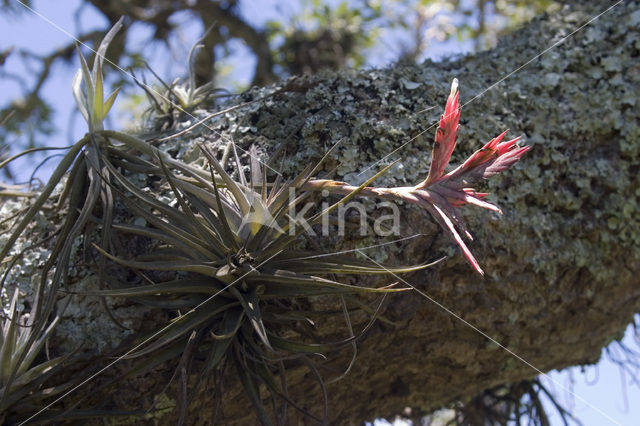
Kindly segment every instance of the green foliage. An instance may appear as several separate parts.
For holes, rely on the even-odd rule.
[[[92,132],[103,129],[103,122],[111,108],[120,89],[118,88],[109,95],[105,101],[103,90],[103,64],[106,52],[109,45],[122,25],[122,17],[111,29],[100,44],[95,56],[92,69],[90,70],[83,56],[78,49],[78,54],[81,68],[75,74],[72,85],[73,93],[77,106]],[[84,82],[84,92],[82,86],[82,82]]]
[[[238,179],[234,180],[208,149],[201,145],[200,150],[210,165],[210,180],[205,180],[197,173],[184,169],[179,176],[169,170],[159,158],[164,177],[179,209],[164,203],[143,191],[112,166],[108,166],[117,196],[135,216],[143,219],[148,225],[113,224],[114,230],[146,239],[148,250],[130,260],[126,252],[117,257],[96,246],[99,252],[122,267],[149,272],[145,285],[110,280],[112,289],[84,293],[112,297],[125,297],[170,311],[186,312],[175,317],[168,325],[141,337],[129,357],[147,356],[143,363],[157,364],[176,356],[182,366],[192,366],[194,357],[207,357],[206,368],[198,374],[204,380],[225,361],[231,360],[262,423],[272,424],[257,390],[263,384],[273,395],[294,406],[281,382],[287,365],[303,364],[315,371],[308,355],[333,351],[354,343],[355,336],[340,342],[318,343],[312,329],[301,327],[301,323],[313,324],[312,316],[332,315],[328,312],[308,312],[308,299],[320,296],[341,300],[350,307],[345,317],[348,324],[351,313],[364,309],[356,297],[407,290],[390,287],[369,288],[346,284],[327,277],[336,274],[383,274],[415,271],[430,265],[406,268],[378,267],[345,255],[330,255],[310,252],[296,248],[305,227],[291,228],[289,212],[308,198],[303,188],[320,166],[311,167],[290,182],[267,182],[267,173],[257,160],[252,161],[250,180],[243,175],[241,164],[237,163]],[[389,168],[388,166],[352,193],[313,217],[309,223],[319,223],[322,217],[347,201]],[[167,281],[156,282],[151,278],[162,270],[176,275]],[[192,372],[188,367],[182,374],[186,375]]]
[[[56,325],[60,320],[60,316],[56,316],[46,328],[38,327],[34,316],[21,316],[17,308],[19,291],[16,287],[7,315],[3,321],[0,337],[0,423],[13,423],[17,420],[22,420],[31,415],[34,408],[43,405],[43,401],[63,391],[70,386],[70,382],[62,386],[48,387],[43,387],[43,383],[59,372],[65,359],[61,357],[51,359],[41,362],[36,362],[36,357],[41,354],[46,340],[52,333]]]
[[[300,16],[295,17],[289,25],[274,21],[267,23],[270,39],[275,40],[281,39],[285,41],[273,51],[275,62],[291,75],[315,73],[324,69],[360,68],[366,63],[365,50],[376,42],[378,32],[376,25],[381,15],[381,8],[365,2],[357,7],[352,7],[348,1],[342,1],[334,9],[318,1],[311,1]]]
[[[15,292],[9,319],[5,321],[0,352],[1,412],[14,408],[12,395],[20,395],[22,402],[38,398],[50,372],[62,364],[62,357],[34,365],[34,358],[60,318],[54,314],[60,291],[107,298],[120,297],[162,309],[173,319],[167,324],[138,337],[123,357],[140,361],[118,379],[123,380],[169,362],[177,364],[183,385],[178,423],[185,423],[190,394],[228,363],[232,364],[262,424],[283,423],[288,405],[317,420],[326,421],[326,390],[311,356],[350,347],[374,322],[386,295],[409,289],[391,286],[368,288],[345,282],[338,275],[395,274],[416,271],[430,266],[394,267],[376,266],[349,256],[302,249],[304,227],[292,222],[290,212],[308,200],[315,186],[309,185],[322,164],[312,165],[291,181],[272,179],[251,150],[248,179],[232,142],[235,174],[205,146],[198,147],[207,167],[187,164],[164,153],[145,140],[119,132],[103,130],[103,123],[114,102],[119,90],[104,98],[103,56],[122,24],[119,20],[100,43],[91,70],[81,54],[80,67],[73,80],[73,94],[90,132],[69,148],[46,185],[17,222],[0,254],[0,263],[12,264],[20,255],[9,256],[13,245],[27,230],[36,214],[56,203],[55,209],[67,212],[43,269],[28,329],[18,332]],[[158,116],[192,110],[211,95],[212,83],[197,87],[193,61],[198,44],[189,52],[190,75],[185,84],[172,83],[163,95],[147,90]],[[325,403],[324,418],[302,410],[288,394],[285,377],[288,368],[304,366],[317,378]],[[89,241],[100,255],[94,265],[100,288],[75,293],[69,271],[73,248],[80,234],[85,238],[84,255],[93,254]],[[350,10],[346,2],[333,11],[325,7],[315,18],[323,25],[336,24],[346,55],[366,41],[350,23],[363,21],[360,11]],[[341,187],[343,197],[330,207],[317,211],[308,223],[312,226],[357,195],[377,194],[369,185],[394,165],[390,164],[357,188],[324,179],[323,184]],[[316,317],[328,318],[342,314],[349,338],[325,343],[313,326]],[[368,314],[371,319],[360,333],[352,332],[351,316],[357,312]],[[159,200],[156,193],[145,192],[138,182],[154,180],[171,202]],[[144,223],[120,223],[117,216],[123,210]],[[260,389],[267,389],[272,401],[273,412],[266,408]],[[134,251],[119,244],[122,237],[140,244]],[[196,385],[187,386],[191,374],[199,372]],[[65,187],[55,200],[50,197],[61,183]],[[72,385],[67,384],[47,393],[52,396]],[[371,303],[367,296],[380,296],[378,304]],[[367,19],[380,17],[378,8]],[[314,303],[323,299],[320,310]],[[75,414],[97,413],[85,410]]]
[[[118,23],[108,34],[98,50],[91,72],[83,58],[81,69],[74,79],[73,89],[78,105],[90,128],[90,132],[68,149],[46,184],[32,203],[15,221],[13,228],[0,252],[0,263],[9,270],[20,260],[21,253],[11,253],[15,242],[28,230],[36,214],[44,210],[66,210],[65,218],[53,245],[48,259],[42,268],[41,276],[35,279],[37,286],[26,332],[16,333],[17,317],[14,310],[10,321],[5,324],[5,335],[2,346],[5,378],[2,403],[7,407],[15,402],[9,395],[9,390],[29,401],[26,395],[35,395],[38,386],[48,377],[48,373],[35,377],[40,368],[29,370],[35,386],[27,386],[20,392],[11,387],[31,364],[53,326],[58,320],[48,321],[58,306],[59,290],[70,285],[69,264],[76,238],[83,232],[90,220],[100,219],[102,226],[99,240],[109,246],[113,213],[113,196],[110,184],[109,167],[113,168],[111,161],[129,157],[131,149],[156,157],[160,155],[155,148],[138,139],[115,133],[112,137],[120,137],[121,141],[115,146],[101,131],[102,122],[112,105],[117,91],[103,102],[102,87],[102,62],[104,54],[119,25]],[[64,186],[62,192],[53,199],[49,198],[60,183]],[[104,279],[104,261],[97,266],[100,280]],[[41,244],[49,238],[34,235],[34,245]],[[0,164],[0,168],[6,167],[9,162],[24,154],[19,154]],[[80,86],[81,80],[85,81],[85,91]],[[168,164],[172,165],[176,161],[167,159]],[[48,367],[53,367],[57,363],[51,362]],[[184,165],[183,169],[189,170],[189,166]]]
[[[165,130],[172,127],[180,115],[185,114],[190,114],[206,100],[210,100],[216,97],[215,92],[225,92],[222,90],[214,88],[213,80],[197,87],[197,78],[195,70],[195,55],[198,50],[204,47],[201,43],[202,39],[196,42],[190,50],[188,55],[189,71],[187,81],[180,83],[181,79],[176,79],[169,85],[164,82],[150,67],[147,67],[154,77],[162,83],[163,87],[154,87],[135,80],[138,85],[145,93],[149,101],[150,107],[149,111],[152,115],[155,123],[161,123],[160,126]]]
[[[31,318],[34,324],[28,333],[16,334],[15,310],[5,329],[0,364],[6,363],[5,400],[15,377],[29,370],[35,385],[24,390],[24,395],[34,396],[47,377],[39,366],[27,370],[58,319],[48,324],[57,304],[60,290],[73,293],[69,269],[74,243],[81,234],[104,256],[95,265],[100,286],[108,285],[112,288],[85,293],[105,297],[125,297],[179,314],[168,325],[140,338],[126,355],[131,358],[145,357],[144,361],[120,379],[174,359],[178,362],[185,381],[195,356],[209,360],[200,377],[207,378],[224,361],[233,362],[262,423],[271,424],[257,391],[263,384],[275,396],[296,407],[278,378],[291,365],[304,364],[322,381],[308,356],[354,345],[356,334],[342,341],[322,344],[300,323],[313,323],[312,315],[330,315],[330,311],[309,313],[309,298],[331,297],[343,306],[347,329],[351,330],[350,315],[359,310],[373,315],[369,325],[376,319],[376,310],[358,299],[365,295],[382,295],[407,289],[367,288],[339,282],[334,274],[383,274],[415,271],[430,265],[394,268],[376,267],[348,256],[311,253],[298,248],[304,227],[289,222],[289,211],[308,198],[307,184],[321,165],[311,166],[291,182],[267,181],[267,173],[252,152],[251,177],[247,180],[238,156],[234,154],[238,178],[233,178],[206,147],[199,148],[209,164],[208,170],[176,160],[141,139],[119,132],[102,130],[104,118],[113,104],[117,91],[103,101],[102,58],[121,23],[117,23],[101,43],[91,71],[83,58],[73,83],[73,94],[91,132],[68,149],[47,184],[16,223],[0,255],[0,262],[11,267],[21,255],[10,253],[15,242],[26,232],[37,213],[57,202],[56,210],[66,209],[66,215],[43,269]],[[146,193],[130,179],[135,174],[162,179],[177,203],[177,208]],[[147,284],[119,282],[107,275],[107,258],[129,271],[147,271]],[[152,251],[129,259],[129,252],[117,252],[116,233],[144,239]],[[388,166],[331,206],[315,214],[308,222],[313,225],[355,196],[393,165]],[[147,223],[143,226],[114,222],[115,208],[120,204]],[[198,91],[193,84],[183,92],[187,101],[197,101]],[[65,185],[55,200],[49,198],[59,184]],[[78,416],[96,415],[94,410],[73,411]],[[169,280],[153,280],[164,272],[175,275]],[[183,422],[187,403],[186,393],[181,406]],[[90,223],[98,223],[98,231],[87,227]],[[58,365],[61,358],[42,365]],[[8,354],[19,350],[17,358]]]

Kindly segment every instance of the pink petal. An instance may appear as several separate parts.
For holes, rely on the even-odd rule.
[[[512,140],[501,143],[497,146],[498,152],[498,156],[500,156],[511,150],[514,145],[521,139],[521,136],[518,137],[513,139]]]
[[[456,242],[462,251],[465,257],[470,264],[480,275],[484,276],[484,273],[477,261],[456,230],[452,222],[442,210],[437,205],[433,205],[431,209],[429,209],[433,216],[449,234],[452,239]],[[435,214],[430,210],[434,209],[437,214]]]
[[[494,205],[494,204],[484,201],[479,198],[474,197],[468,194],[465,200],[465,201],[470,204],[474,204],[474,205],[494,211],[500,214],[502,214],[502,213],[501,209]]]
[[[477,192],[472,188],[463,188],[463,192],[464,191],[468,194],[478,198],[483,198],[490,194],[488,193],[483,193]]]
[[[444,113],[441,117],[438,129],[436,131],[435,141],[432,152],[432,157],[429,172],[427,177],[423,183],[418,186],[424,188],[439,179],[442,175],[446,166],[449,162],[451,155],[456,145],[456,133],[459,127],[460,110],[459,105],[459,93],[457,89],[458,85],[457,79],[453,79],[450,94],[447,101]]]
[[[514,164],[527,152],[532,148],[529,146],[524,146],[512,150],[499,157],[483,171],[483,178],[488,178],[509,168]]]
[[[465,235],[468,239],[473,240],[471,233],[468,230],[463,220],[457,215],[455,208],[464,205],[465,201],[460,201],[458,205],[455,200],[447,199],[441,194],[434,190],[415,190],[414,192],[417,196],[417,201],[410,201],[427,208],[427,204],[432,205],[438,205],[447,215],[453,222]]]
[[[458,225],[471,240],[473,239],[461,220],[455,213],[452,206],[448,205],[445,199],[439,195],[430,191],[425,191],[419,190],[412,193],[407,193],[403,194],[403,198],[407,201],[420,205],[425,208],[444,230],[454,242],[458,244],[468,262],[479,274],[484,275],[483,271],[455,228],[454,220]]]
[[[447,200],[451,204],[455,206],[460,206],[466,204],[471,204],[494,211],[498,213],[502,214],[501,210],[497,206],[482,200],[478,197],[472,195],[469,190],[457,190],[438,185],[431,188],[431,191],[439,194]]]
[[[496,153],[498,144],[506,134],[508,130],[505,131],[490,141],[482,148],[478,150],[469,157],[463,164],[459,173],[463,173],[467,170],[470,170],[490,160]]]

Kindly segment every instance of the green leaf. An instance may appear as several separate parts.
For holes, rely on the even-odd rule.
[[[232,357],[236,368],[246,393],[254,408],[261,424],[265,426],[274,426],[270,419],[265,410],[259,395],[259,385],[252,376],[250,372],[251,368],[241,362],[237,355]]]
[[[369,293],[383,293],[405,291],[411,290],[406,288],[397,289],[388,287],[382,288],[374,288],[362,287],[341,283],[328,279],[319,277],[296,274],[290,271],[277,270],[272,272],[245,276],[244,280],[249,284],[257,285],[260,284],[265,284],[265,290],[262,297],[267,297],[274,294],[294,296],[307,296],[320,294]]]
[[[215,158],[204,145],[198,144],[201,151],[205,156],[210,164],[217,172],[233,195],[236,202],[237,202],[243,218],[247,216],[250,212],[250,206],[249,202],[245,196],[244,192],[241,188],[226,172]]]
[[[167,326],[161,330],[150,334],[148,338],[143,338],[142,342],[150,341],[146,347],[128,355],[128,358],[133,358],[152,353],[166,345],[189,334],[204,323],[218,316],[225,311],[239,305],[238,302],[221,301],[217,299],[210,299],[195,309],[190,311],[183,315],[176,318]]]
[[[101,128],[101,125],[104,117],[103,110],[103,98],[104,94],[103,83],[103,74],[101,69],[100,62],[96,60],[98,65],[94,64],[94,71],[97,66],[97,72],[94,73],[95,82],[94,83],[93,96],[92,113],[93,124],[95,129]]]
[[[170,166],[188,174],[196,175],[203,179],[209,179],[209,173],[201,169],[171,158],[166,152],[162,151],[145,141],[134,136],[120,132],[108,130],[101,130],[96,132],[96,133],[105,137],[116,139],[129,147],[147,155],[153,158],[162,157],[163,161]]]
[[[181,250],[185,253],[194,255],[193,250],[198,252],[206,259],[212,260],[218,258],[218,255],[210,251],[201,244],[198,244],[198,238],[190,238],[191,234],[180,232],[179,234],[157,229],[142,226],[119,224],[115,224],[112,229],[147,237],[157,241],[161,241]],[[175,229],[181,232],[180,228],[175,228],[167,223],[167,228]],[[157,221],[160,223],[165,223],[160,220]]]
[[[91,125],[93,107],[94,101],[94,87],[89,68],[85,59],[80,50],[79,46],[77,46],[77,52],[79,57],[80,67],[80,71],[84,82],[86,101],[87,99],[86,108],[89,116],[89,120],[87,120],[87,124]]]
[[[208,228],[201,223],[195,216],[176,187],[171,174],[160,157],[158,159],[163,170],[165,177],[182,209],[182,211],[185,216],[182,222],[190,224],[193,231],[199,235],[201,235],[205,238],[207,238],[207,234],[211,234],[210,236],[214,237],[214,241],[217,236]]]
[[[107,33],[101,42],[96,52],[96,57],[94,58],[93,69],[93,79],[96,80],[97,78],[97,74],[102,72],[103,64],[105,58],[106,52],[109,46],[115,37],[117,33],[123,26],[124,17],[121,17],[113,26]]]
[[[106,117],[110,110],[121,88],[122,87],[118,87],[110,94],[104,104],[103,109],[102,107],[103,115],[102,120]]]
[[[243,309],[230,309],[225,311],[223,321],[222,330],[222,334],[216,334],[211,329],[210,336],[217,340],[222,340],[229,341],[237,332],[241,326],[246,312],[243,307]]]
[[[242,294],[236,287],[230,287],[229,290],[240,302],[254,330],[262,342],[269,350],[274,351],[269,341],[260,311],[258,298],[254,289],[247,293]]]
[[[153,295],[201,294],[208,295],[215,294],[224,288],[221,282],[209,277],[195,277],[174,280],[153,284],[136,286],[132,287],[128,286],[122,288],[101,290],[92,290],[73,292],[72,294],[99,296],[122,297],[139,297]],[[222,292],[216,297],[231,297]]]
[[[18,321],[18,315],[16,307],[19,291],[16,287],[9,309],[9,317],[4,320],[2,335],[2,347],[0,347],[0,384],[5,385],[6,380],[11,376],[13,370],[17,370],[17,366],[13,364],[18,337],[16,329],[16,325]]]
[[[418,271],[432,266],[438,263],[445,258],[442,258],[427,264],[411,266],[378,266],[369,262],[359,260],[355,258],[344,255],[331,255],[327,256],[317,255],[318,256],[310,255],[299,258],[277,259],[269,263],[270,267],[278,269],[294,271],[301,274],[398,274]]]
[[[291,340],[282,338],[271,333],[269,333],[269,338],[274,348],[280,350],[291,353],[321,354],[335,350],[335,346],[327,344],[309,344],[300,342],[296,342]]]
[[[46,330],[42,334],[37,341],[31,344],[28,348],[24,346],[23,350],[27,349],[27,353],[21,364],[18,369],[18,373],[20,374],[27,370],[34,362],[37,356],[42,350],[46,341],[53,332],[55,328],[61,319],[61,316],[56,316],[49,324]],[[30,343],[26,338],[28,333],[24,333],[23,345]]]
[[[215,278],[218,277],[217,272],[219,268],[217,268],[201,263],[196,263],[191,260],[179,260],[169,261],[165,260],[151,261],[130,261],[119,258],[110,254],[95,244],[93,244],[93,247],[106,257],[119,264],[135,269],[163,271],[181,271],[199,273],[203,275]]]
[[[227,353],[229,347],[233,340],[230,338],[226,339],[214,340],[212,344],[208,354],[205,362],[205,366],[206,366],[201,375],[201,377],[205,377],[209,375],[212,370],[222,361],[224,357]]]
[[[212,181],[214,188],[218,209],[218,213],[220,216],[222,228],[222,233],[223,239],[227,245],[234,249],[234,251],[239,251],[239,245],[235,234],[231,231],[229,223],[224,209],[222,204],[221,195],[214,178],[212,170],[211,172],[212,176]]]
[[[41,376],[50,371],[55,367],[60,365],[67,357],[58,357],[41,363],[27,370],[23,373],[17,376],[11,385],[13,389],[22,386],[29,386],[33,389],[33,383],[36,379],[41,378]]]
[[[89,123],[90,119],[89,111],[87,107],[88,105],[88,100],[86,95],[82,90],[82,70],[79,69],[75,74],[72,81],[72,90],[77,106],[86,122]]]

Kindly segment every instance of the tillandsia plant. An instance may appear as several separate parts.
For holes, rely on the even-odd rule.
[[[474,153],[462,164],[453,170],[445,174],[445,169],[449,162],[455,147],[461,109],[459,103],[458,81],[454,78],[445,109],[436,132],[430,167],[427,177],[416,186],[387,188],[369,187],[359,189],[361,195],[400,200],[419,205],[428,211],[456,244],[460,247],[466,259],[479,274],[484,275],[483,271],[460,235],[459,230],[469,239],[473,239],[462,219],[456,212],[456,208],[467,204],[471,204],[501,213],[498,207],[482,199],[489,194],[477,192],[472,185],[508,169],[520,159],[530,148],[529,146],[517,146],[520,137],[501,143],[507,132],[503,132]],[[316,190],[326,190],[349,195],[356,188],[346,183],[329,180],[311,180],[307,186]]]
[[[68,382],[54,386],[43,386],[46,382],[60,372],[67,357],[58,357],[39,362],[35,359],[41,355],[46,341],[60,320],[60,316],[56,316],[44,329],[37,327],[34,315],[22,314],[17,310],[19,291],[16,287],[7,314],[2,323],[0,337],[0,424],[15,424],[26,419],[49,399],[68,389],[74,383]],[[56,416],[48,412],[46,417],[41,417],[40,421],[46,419],[50,420]]]
[[[81,55],[81,69],[74,79],[73,88],[80,111],[89,125],[90,133],[72,146],[65,155],[47,183],[31,205],[16,223],[4,246],[0,250],[0,263],[5,271],[2,281],[3,287],[6,275],[20,258],[22,253],[10,253],[14,244],[28,227],[36,214],[44,208],[55,188],[60,182],[70,167],[72,171],[67,180],[67,186],[59,198],[60,206],[68,196],[68,213],[35,288],[28,324],[19,324],[15,303],[17,292],[11,310],[11,319],[5,322],[2,346],[2,397],[0,401],[0,408],[4,414],[21,416],[38,409],[36,401],[44,399],[42,385],[60,366],[62,358],[58,358],[33,365],[35,356],[39,354],[45,341],[59,320],[62,312],[55,313],[59,300],[58,290],[61,285],[67,284],[67,272],[74,239],[83,229],[99,198],[108,199],[109,194],[102,191],[97,169],[99,162],[99,149],[93,135],[95,131],[102,129],[102,123],[117,96],[117,90],[104,101],[103,94],[102,58],[110,41],[120,26],[120,21],[106,36],[98,51],[92,73]],[[86,92],[81,92],[79,74],[85,79]],[[85,191],[85,181],[88,177],[90,182],[89,189]],[[21,155],[17,155],[0,165],[4,168],[8,162]],[[14,408],[19,400],[21,404],[17,413]],[[55,272],[52,277],[48,274],[55,266]],[[42,243],[49,238],[42,238],[37,244]],[[51,388],[48,393],[55,394]]]
[[[147,63],[147,68],[162,85],[162,89],[157,90],[136,78],[134,80],[139,87],[145,92],[151,106],[148,112],[153,114],[155,123],[162,123],[158,127],[164,130],[173,127],[181,113],[190,113],[207,100],[229,95],[224,89],[215,88],[212,81],[198,86],[195,67],[196,52],[203,47],[202,42],[212,28],[211,26],[191,48],[188,55],[189,72],[186,81],[181,83],[181,79],[176,79],[170,84],[165,83],[153,70]]]
[[[379,288],[370,288],[346,284],[330,277],[336,274],[384,274],[409,272],[425,268],[430,264],[408,267],[380,267],[344,254],[313,253],[296,247],[305,227],[290,228],[290,211],[311,194],[303,189],[320,166],[310,167],[290,182],[267,182],[267,173],[257,160],[257,153],[251,150],[251,178],[247,179],[236,154],[237,181],[231,177],[208,148],[199,146],[210,167],[210,180],[204,180],[197,174],[188,172],[179,178],[164,167],[165,178],[179,209],[163,203],[138,188],[114,168],[108,170],[114,178],[114,189],[134,215],[144,219],[148,225],[113,224],[113,230],[148,239],[151,250],[130,260],[124,254],[117,256],[95,246],[103,255],[122,266],[147,273],[146,284],[112,282],[112,289],[85,293],[103,296],[128,297],[143,303],[185,313],[177,316],[169,325],[142,337],[129,357],[151,356],[145,363],[161,362],[179,355],[181,370],[186,376],[196,357],[206,358],[204,370],[199,372],[200,377],[208,377],[224,360],[231,361],[262,424],[273,424],[259,394],[260,385],[266,386],[274,399],[283,401],[281,407],[288,405],[298,408],[288,396],[283,374],[287,366],[304,364],[320,377],[310,359],[311,354],[324,354],[353,344],[358,336],[354,335],[337,342],[318,344],[312,328],[314,314],[327,316],[329,312],[308,312],[308,299],[318,296],[331,296],[344,304],[346,322],[354,310],[362,310],[372,315],[371,325],[376,317],[376,309],[360,301],[359,295],[379,295],[406,290],[392,285]],[[353,197],[391,166],[387,166],[373,178],[309,220],[311,226]],[[169,281],[153,282],[152,278],[156,272],[175,273]],[[184,422],[187,398],[183,396],[180,419]],[[281,420],[287,415],[275,409],[276,418]],[[303,412],[321,421],[322,417]]]

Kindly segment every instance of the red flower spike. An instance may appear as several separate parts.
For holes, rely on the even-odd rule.
[[[498,144],[506,134],[508,130],[505,130],[504,132],[493,139],[480,149],[475,152],[460,166],[445,176],[445,178],[453,178],[461,175],[485,163],[498,154]]]
[[[517,162],[530,148],[516,146],[521,137],[502,142],[507,131],[500,134],[471,155],[463,164],[443,176],[444,169],[448,163],[456,143],[456,135],[460,114],[458,86],[457,80],[454,79],[449,97],[436,134],[430,169],[427,179],[411,190],[411,196],[403,196],[402,191],[398,191],[399,196],[407,201],[424,206],[459,247],[467,260],[476,271],[482,275],[482,270],[455,228],[460,229],[468,238],[472,239],[461,218],[453,210],[468,203],[500,213],[502,211],[496,206],[481,199],[488,193],[479,193],[469,186],[477,181],[488,178],[507,169]]]

